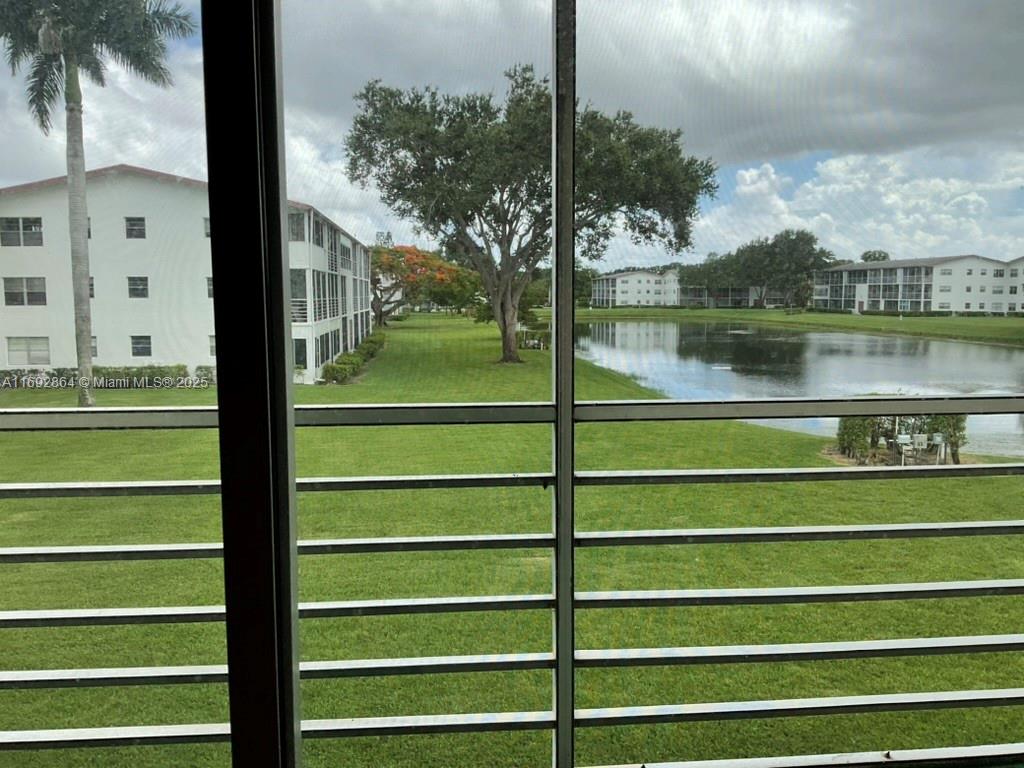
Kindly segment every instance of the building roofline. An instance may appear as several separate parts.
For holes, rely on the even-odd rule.
[[[170,182],[200,189],[208,189],[207,181],[127,164],[117,164],[85,171],[87,180],[122,174],[132,174],[164,182]],[[49,178],[0,188],[0,196],[30,192],[66,184],[67,175]],[[314,206],[300,201],[287,200],[289,206],[305,211],[313,211],[339,230],[354,243],[368,247]]]
[[[916,258],[918,259],[904,259],[876,262],[856,262],[829,267],[823,271],[843,271],[867,269],[896,268],[907,266],[932,266],[947,263],[966,258],[975,258],[1001,265],[1011,263],[1017,259],[1005,261],[976,254],[961,254],[949,256]]]

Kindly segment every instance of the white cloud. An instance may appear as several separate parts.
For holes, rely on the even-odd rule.
[[[1004,259],[1024,256],[1024,216],[1002,201],[1024,188],[1024,173],[1010,175],[1005,169],[1022,167],[1023,151],[1001,151],[1002,162],[989,164],[971,176],[932,176],[936,166],[933,149],[919,149],[891,155],[846,155],[817,163],[814,176],[798,186],[779,174],[771,164],[737,171],[734,197],[729,203],[717,206],[698,221],[695,230],[695,252],[727,251],[755,237],[769,235],[788,227],[801,227],[813,231],[824,245],[843,258],[855,259],[865,250],[880,248],[889,251],[895,259],[973,253]],[[947,155],[955,150],[946,146],[941,151]],[[967,164],[953,162],[953,166],[966,169]]]

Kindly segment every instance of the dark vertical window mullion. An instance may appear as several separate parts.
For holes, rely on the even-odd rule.
[[[293,426],[289,283],[280,65],[279,4],[276,0],[249,0],[233,5],[230,14],[210,0],[202,1],[205,93],[211,219],[237,221],[227,239],[211,238],[214,285],[232,284],[232,291],[214,291],[215,336],[228,340],[218,352],[218,373],[228,677],[233,765],[288,768],[300,764]]]
[[[554,524],[556,541],[554,571],[556,603],[554,625],[556,663],[554,693],[555,727],[553,764],[558,768],[571,768],[574,764],[574,473],[574,351],[573,346],[574,198],[575,66],[575,0],[554,0],[553,81],[553,144],[552,171],[553,189],[554,313],[554,398],[556,413],[553,456],[555,477]]]

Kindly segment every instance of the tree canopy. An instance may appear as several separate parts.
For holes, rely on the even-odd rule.
[[[458,268],[442,259],[435,253],[425,251],[411,245],[389,246],[379,245],[371,248],[371,307],[376,325],[383,326],[387,324],[387,320],[401,305],[427,300],[429,291],[436,286],[451,282],[455,279]]]
[[[502,361],[519,361],[515,338],[519,301],[537,266],[551,255],[551,96],[548,78],[538,77],[531,66],[516,66],[506,73],[508,85],[503,104],[491,94],[443,94],[433,87],[400,90],[371,80],[356,97],[358,111],[345,141],[350,179],[365,187],[372,184],[389,207],[437,240],[450,258],[477,271],[503,337]],[[636,243],[659,243],[674,253],[689,247],[700,198],[716,193],[715,163],[683,154],[681,131],[639,126],[628,111],[608,115],[586,106],[577,109],[576,162],[576,218],[577,254],[585,259],[599,259],[612,235],[624,230]]]
[[[862,253],[860,258],[862,262],[881,262],[890,260],[890,256],[885,250],[868,250]]]
[[[788,304],[798,304],[806,300],[806,293],[814,272],[836,263],[834,254],[818,245],[817,237],[811,232],[801,229],[786,229],[771,237],[756,238],[738,247],[735,251],[725,254],[709,253],[702,264],[683,265],[678,268],[680,283],[684,285],[699,285],[711,290],[733,287],[755,287],[757,301],[763,302],[770,288],[780,292]]]

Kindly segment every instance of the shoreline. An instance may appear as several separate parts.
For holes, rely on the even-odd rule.
[[[891,336],[989,345],[1024,350],[1024,322],[1020,323],[1021,336],[1019,342],[991,337],[967,337],[938,332],[932,333],[884,328],[875,326],[858,328],[817,319],[815,312],[802,312],[791,315],[771,316],[785,310],[652,308],[652,310],[628,308],[616,309],[577,309],[575,321],[579,323],[606,320],[705,320],[724,323],[737,322],[784,327],[795,329],[822,330],[870,335]],[[890,316],[855,315],[820,313],[822,317],[859,318],[866,322],[874,320],[905,321],[950,320],[946,317],[915,317],[901,318]],[[959,319],[966,323],[991,320],[1013,322],[1019,318],[979,317],[952,318]],[[543,309],[539,313],[545,320],[550,320],[550,309]],[[786,320],[786,318],[815,318],[801,321]],[[745,313],[739,317],[734,313]]]

